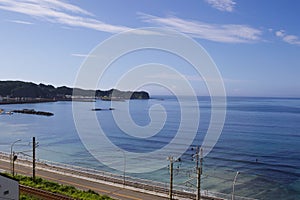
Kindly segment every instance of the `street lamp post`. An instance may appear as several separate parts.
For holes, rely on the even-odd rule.
[[[125,183],[126,171],[126,155],[124,151],[120,149],[117,151],[121,151],[123,154],[124,161],[123,176],[123,185],[125,186],[126,181]]]
[[[11,144],[10,153],[10,164],[11,172],[14,176],[13,171],[12,167],[13,169],[13,158],[14,160],[13,156],[14,158],[13,151],[13,147],[15,144],[16,143],[21,141],[21,139],[19,139],[15,141]]]
[[[238,170],[234,178],[232,186],[232,200],[236,199],[235,198],[234,194],[235,190],[235,185],[238,174],[240,174],[240,173]]]
[[[17,154],[16,156],[15,152],[13,152],[13,156],[12,165],[12,174],[14,178],[15,172],[15,167],[14,163],[17,159]]]
[[[125,187],[125,183],[126,171],[126,155],[124,151],[122,151],[124,156],[124,163],[123,176],[123,183]]]

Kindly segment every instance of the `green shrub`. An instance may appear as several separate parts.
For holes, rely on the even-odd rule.
[[[89,199],[98,200],[113,200],[113,199],[105,195],[100,195],[94,191],[90,190],[86,191],[79,190],[77,189],[73,186],[69,186],[56,183],[51,181],[45,180],[39,177],[38,176],[34,182],[31,177],[29,177],[21,175],[17,175],[13,178],[18,179],[20,184],[52,192],[61,194],[72,197],[76,199],[85,200],[91,200]],[[21,194],[20,197],[21,200],[37,200],[37,198],[27,195]],[[12,175],[6,174],[7,176],[11,176]]]

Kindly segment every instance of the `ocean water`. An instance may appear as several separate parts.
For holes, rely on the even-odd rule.
[[[233,178],[239,170],[235,187],[235,195],[261,199],[300,199],[300,99],[272,98],[228,97],[227,102],[227,112],[225,124],[221,136],[213,149],[203,160],[202,189],[227,194],[231,194]],[[26,156],[31,156],[31,139],[34,135],[39,143],[37,150],[37,158],[42,159],[122,174],[122,171],[112,169],[95,159],[84,146],[77,132],[73,118],[71,102],[55,102],[51,103],[10,105],[0,105],[0,109],[7,111],[25,108],[51,112],[55,115],[50,117],[20,114],[6,115],[0,115],[0,151],[9,152],[12,142],[21,139],[22,141],[15,144],[13,149],[21,155]],[[133,100],[125,102],[114,102],[114,110],[106,110],[94,112],[108,139],[115,145],[121,147],[124,151],[144,153],[152,152],[165,146],[174,138],[180,125],[181,115],[180,105],[175,97],[165,96],[158,96],[148,100]],[[211,115],[210,110],[210,97],[198,97],[199,107],[188,106],[190,99],[186,99],[185,109],[192,113],[196,109],[200,109],[200,121],[196,136],[192,144],[181,157],[181,162],[175,163],[175,184],[191,190],[195,190],[195,162],[193,158],[195,147],[201,143],[208,128]],[[127,102],[129,106],[129,110],[132,121],[141,127],[148,125],[151,121],[159,127],[160,121],[149,116],[149,109],[158,104],[165,108],[166,120],[161,130],[155,135],[147,139],[136,138],[123,132],[114,121],[113,114],[124,113]],[[169,177],[168,162],[165,158],[165,166],[152,172],[146,173],[127,173],[127,176],[131,176],[168,183]],[[111,102],[98,101],[90,108],[111,108]],[[124,165],[122,159],[110,157],[112,164],[115,160],[115,165]],[[163,115],[162,110],[153,108],[151,112],[156,116]],[[88,128],[90,122],[83,111],[82,119]],[[130,162],[143,163],[143,159],[131,160],[127,158],[128,168]],[[124,127],[131,121],[124,117],[121,122]],[[177,145],[188,145],[184,137]],[[113,150],[102,152],[100,147],[99,153],[109,155]],[[186,134],[191,134],[192,130],[185,126]],[[194,119],[187,117],[187,122],[193,123]],[[91,132],[99,130],[92,128]]]

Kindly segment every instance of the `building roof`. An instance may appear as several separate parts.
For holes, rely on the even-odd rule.
[[[17,179],[10,176],[5,173],[0,173],[0,176],[13,180],[19,182],[19,180],[17,180]]]

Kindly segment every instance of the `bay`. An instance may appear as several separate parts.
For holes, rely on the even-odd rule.
[[[237,176],[236,195],[260,199],[300,199],[300,99],[277,98],[227,97],[227,115],[223,131],[215,147],[203,160],[202,189],[227,194],[231,193],[233,179],[237,171],[241,173]],[[32,109],[54,113],[53,117],[20,114],[6,115],[0,115],[0,151],[9,152],[11,143],[19,139],[23,140],[14,145],[14,151],[19,152],[20,156],[31,156],[31,139],[34,135],[39,143],[37,150],[37,158],[47,160],[122,174],[122,171],[112,169],[95,159],[85,147],[78,134],[74,123],[71,102],[54,102],[50,103],[9,105],[1,105],[0,109],[7,111],[18,109]],[[101,126],[114,145],[121,147],[125,151],[147,153],[164,147],[175,137],[181,120],[181,114],[180,105],[175,97],[169,96],[157,96],[147,100],[132,100],[128,102],[131,119],[139,126],[147,126],[151,121],[155,124],[161,122],[149,116],[149,109],[153,108],[151,112],[160,116],[163,111],[166,115],[166,120],[162,129],[149,139],[137,139],[123,132],[114,121],[114,115],[125,111],[126,102],[114,102],[115,110],[103,110],[96,112],[89,110],[95,114]],[[192,112],[196,109],[200,109],[200,121],[196,136],[193,143],[181,157],[181,162],[175,163],[176,170],[174,179],[176,185],[183,186],[190,190],[194,190],[195,179],[187,181],[195,176],[194,170],[195,164],[192,157],[195,153],[195,147],[201,143],[208,128],[210,117],[210,97],[198,97],[199,107],[187,106],[188,112]],[[148,173],[131,173],[126,175],[162,182],[167,184],[169,179],[168,162],[165,158],[165,167]],[[96,101],[94,107],[107,109],[111,107],[111,102],[105,101]],[[111,158],[111,162],[117,165],[124,165],[121,153],[119,158]],[[142,163],[144,158],[137,160],[126,159],[129,167],[131,162]],[[124,118],[122,122],[125,126],[131,120]],[[186,125],[186,134],[191,134],[192,130]],[[187,145],[184,137],[178,145]],[[153,106],[159,104],[163,107],[165,111]],[[99,153],[110,155],[110,151],[104,152],[99,151]],[[83,122],[88,126],[90,122],[87,120]],[[192,123],[194,119],[186,119]],[[86,119],[83,114],[82,119]]]

